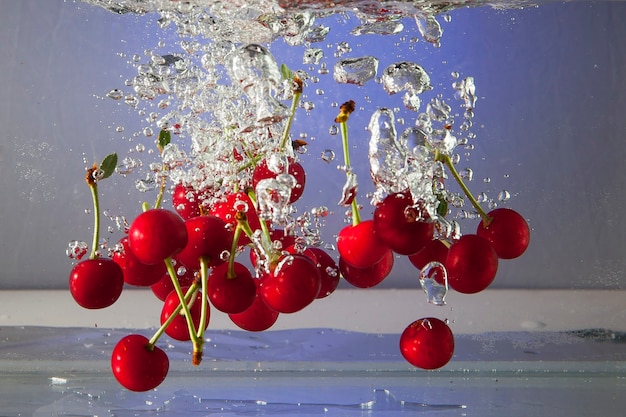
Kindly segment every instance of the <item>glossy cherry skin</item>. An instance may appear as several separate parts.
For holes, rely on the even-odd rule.
[[[409,255],[417,252],[424,248],[427,243],[433,239],[434,229],[434,223],[423,220],[419,220],[420,216],[418,209],[414,207],[413,201],[409,193],[395,193],[387,196],[381,203],[376,206],[373,217],[374,226],[379,239],[395,252],[404,255]]]
[[[345,226],[339,233],[337,239],[337,248],[341,258],[345,262],[357,268],[366,268],[375,264],[379,261],[388,253],[389,249],[378,237],[375,231],[374,222],[371,220],[365,220],[356,225]]]
[[[287,172],[295,178],[296,182],[296,186],[291,191],[289,202],[291,204],[297,201],[302,196],[306,181],[306,175],[304,170],[300,163],[293,160],[290,156],[288,159],[288,167]],[[256,187],[260,180],[271,178],[276,178],[280,173],[273,172],[268,166],[267,161],[263,160],[254,169],[252,180],[253,188],[257,189]]]
[[[76,264],[72,269],[69,278],[69,286],[70,292],[76,302],[81,306],[88,309],[99,309],[108,307],[114,303],[120,296],[122,292],[124,284],[124,279],[123,272],[120,266],[112,260],[108,258],[97,258],[95,259],[87,259]]]
[[[145,336],[137,334],[131,334],[121,339],[115,346],[112,352],[111,361],[111,367],[114,376],[120,384],[131,391],[142,392],[154,389],[164,381],[167,375],[169,368],[169,360],[165,352],[157,346],[149,347],[149,341]]]
[[[257,286],[257,294],[251,306],[243,312],[229,315],[230,320],[241,329],[253,332],[257,332],[264,331],[272,327],[279,317],[279,313],[268,306],[260,295],[259,292],[260,280],[255,278],[255,283]]]
[[[165,333],[174,339],[181,341],[189,341],[190,337],[187,322],[183,314],[178,314],[166,329]],[[180,304],[177,293],[174,291],[167,296],[161,311],[160,322],[162,324],[170,317],[173,312]],[[202,303],[207,303],[206,299],[199,290],[190,309],[194,329],[198,330],[200,324]],[[207,311],[204,329],[208,327],[210,316],[210,309],[207,304]],[[185,294],[188,288],[183,288]]]
[[[174,188],[172,195],[172,204],[176,212],[185,220],[201,215],[201,201],[193,187],[186,186],[179,183]]]
[[[428,242],[423,249],[416,253],[408,256],[408,258],[412,265],[421,270],[430,262],[438,262],[445,266],[449,248],[442,240],[435,239]],[[440,284],[444,284],[440,274],[436,274],[435,278]]]
[[[188,242],[184,249],[176,256],[180,261],[189,268],[196,269],[200,269],[200,258],[203,257],[208,260],[208,266],[213,267],[224,263],[226,258],[223,257],[223,253],[230,251],[232,244],[232,234],[227,228],[225,222],[221,219],[215,216],[209,215],[203,215],[184,221],[188,236]]]
[[[292,313],[301,310],[313,302],[319,293],[321,285],[321,280],[319,271],[316,265],[306,256],[297,254],[293,255],[286,255],[281,258],[273,271],[269,274],[263,277],[260,286],[260,294],[267,305],[274,310],[283,313]]]
[[[488,213],[491,220],[488,226],[485,226],[485,221],[481,221],[477,228],[477,235],[481,236],[489,241],[500,259],[512,259],[521,256],[527,248],[530,242],[530,229],[525,219],[518,213],[512,209],[504,208],[498,208]]]
[[[147,265],[141,262],[134,254],[128,243],[128,237],[124,237],[119,242],[123,250],[113,252],[113,259],[122,269],[124,276],[124,280],[127,284],[137,286],[150,286],[159,281],[166,272],[166,267],[164,261],[153,265]]]
[[[253,232],[261,228],[260,221],[253,202],[248,195],[242,192],[229,194],[224,201],[219,202],[212,206],[209,213],[220,218],[234,231],[237,224],[236,215],[239,210],[246,212],[247,221]],[[243,233],[241,233],[238,243],[240,245],[245,245],[250,243],[250,239]]]
[[[493,281],[496,275],[498,264],[498,258],[495,251],[487,240],[477,235],[468,234],[463,236],[450,246],[446,260],[444,264],[447,270],[448,282],[451,288],[461,293],[469,294],[479,292],[487,288]]]
[[[339,269],[343,278],[354,287],[361,288],[370,288],[379,284],[389,275],[393,268],[394,262],[394,256],[392,251],[388,249],[387,253],[375,264],[365,268],[358,268],[346,263],[341,257],[339,260]]]
[[[335,291],[338,286],[341,277],[337,263],[327,252],[322,249],[315,247],[311,247],[306,249],[314,254],[315,258],[315,262],[317,267],[320,272],[321,282],[320,290],[316,298],[320,299],[326,297]]]
[[[128,241],[131,249],[139,261],[145,264],[152,265],[162,262],[167,258],[171,257],[179,252],[187,245],[188,235],[184,220],[176,213],[172,211],[163,209],[150,209],[138,215],[129,227]]]
[[[399,343],[402,356],[411,364],[416,367],[429,370],[437,369],[442,367],[448,363],[452,357],[454,352],[454,339],[453,334],[447,324],[439,319],[430,317],[417,320],[408,326],[401,335]]]
[[[234,277],[228,277],[228,262],[213,268],[208,278],[207,293],[209,300],[216,309],[229,314],[234,314],[242,312],[251,306],[256,297],[256,285],[255,280],[247,267],[240,263],[234,262],[233,266],[234,272]]]

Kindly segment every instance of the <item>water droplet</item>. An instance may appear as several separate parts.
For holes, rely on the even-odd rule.
[[[355,84],[361,86],[375,77],[377,72],[378,64],[378,59],[372,56],[364,56],[366,57],[350,58],[338,61],[335,65],[333,75],[335,81],[339,83]]]
[[[415,18],[419,31],[425,41],[430,43],[437,47],[443,34],[443,30],[438,22],[434,16],[431,15],[423,18],[419,16]]]
[[[335,154],[333,150],[327,149],[321,152],[321,158],[324,162],[328,163],[332,162],[335,158]]]
[[[117,89],[112,89],[105,95],[108,97],[114,100],[118,100],[122,98],[123,97],[123,93],[121,90]]]
[[[324,53],[322,49],[318,48],[310,48],[306,50],[305,50],[303,58],[303,64],[311,64],[318,65],[321,60],[324,56]]]
[[[406,90],[414,94],[419,94],[426,90],[433,89],[430,85],[430,78],[424,69],[420,65],[410,62],[403,61],[392,64],[385,69],[382,74],[382,81],[384,89],[389,94],[395,94]]]
[[[339,131],[338,126],[336,125],[331,125],[331,127],[329,129],[329,134],[332,135],[337,135]]]
[[[66,250],[66,254],[69,258],[79,260],[83,258],[87,254],[88,250],[88,243],[81,241],[73,240],[68,243],[68,246]]]
[[[419,276],[420,285],[427,296],[427,301],[432,304],[440,306],[445,305],[445,298],[448,291],[447,272],[443,264],[436,261],[432,261],[425,265],[421,270]]]
[[[510,193],[508,191],[504,190],[502,190],[498,195],[498,201],[503,202],[507,202],[511,197]]]

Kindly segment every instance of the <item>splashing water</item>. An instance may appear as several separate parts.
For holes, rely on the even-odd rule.
[[[439,262],[433,261],[426,264],[421,270],[419,276],[419,282],[427,297],[428,302],[435,305],[441,306],[446,304],[445,300],[448,290],[448,285],[447,272],[445,266]]]

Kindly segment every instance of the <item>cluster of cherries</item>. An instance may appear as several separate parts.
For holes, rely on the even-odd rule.
[[[482,218],[475,234],[467,234],[451,242],[438,238],[435,222],[408,191],[390,194],[376,206],[372,219],[361,220],[354,192],[344,203],[352,206],[352,223],[341,230],[337,238],[338,260],[319,247],[307,246],[302,239],[274,225],[260,209],[257,193],[261,182],[286,175],[292,181],[288,204],[298,201],[304,191],[306,175],[293,153],[283,159],[285,163],[278,169],[266,159],[258,158],[251,167],[250,183],[207,205],[207,196],[187,184],[177,183],[172,192],[173,208],[147,207],[132,222],[110,257],[101,256],[97,251],[99,222],[97,183],[114,172],[117,156],[113,154],[88,170],[86,178],[94,200],[95,223],[93,247],[89,259],[78,262],[72,269],[69,282],[71,294],[80,306],[91,309],[107,308],[118,299],[125,284],[150,288],[163,303],[159,328],[151,339],[134,333],[121,339],[113,349],[111,363],[114,376],[127,389],[137,391],[152,390],[165,379],[169,368],[168,356],[155,344],[163,333],[176,340],[193,342],[192,363],[199,364],[202,359],[204,332],[209,323],[211,307],[223,312],[240,328],[249,331],[261,331],[271,328],[280,314],[300,311],[317,299],[326,297],[334,292],[342,278],[355,287],[370,288],[382,282],[391,272],[396,255],[406,255],[419,270],[431,262],[438,262],[445,267],[448,277],[434,276],[440,283],[462,293],[476,293],[488,287],[495,277],[499,259],[510,259],[521,255],[529,244],[529,229],[525,220],[513,210],[501,207],[488,213],[480,211]],[[412,322],[400,336],[400,351],[410,364],[425,369],[441,368],[451,359],[454,349],[453,335],[445,321],[430,317]],[[344,128],[355,103],[344,103],[336,120]],[[251,268],[236,259],[248,247]],[[159,147],[167,146],[171,137],[167,131],[161,131]],[[439,155],[442,161],[453,170],[449,157]],[[269,188],[269,198],[280,198]]]

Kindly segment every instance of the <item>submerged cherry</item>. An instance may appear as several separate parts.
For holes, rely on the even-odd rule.
[[[187,244],[188,236],[184,221],[177,213],[163,209],[150,209],[138,215],[131,224],[129,229],[128,240],[130,247],[137,258],[144,264],[153,265],[163,261],[181,251]]]
[[[145,336],[137,334],[131,334],[121,339],[115,346],[112,352],[111,361],[111,366],[113,374],[118,382],[126,388],[132,391],[142,392],[154,389],[162,383],[166,377],[169,369],[169,360],[166,353],[158,347],[150,345],[148,340]]]
[[[366,268],[375,264],[379,261],[388,253],[389,249],[379,238],[375,231],[374,222],[371,220],[365,220],[357,224],[344,227],[339,233],[337,239],[337,248],[342,259],[347,263],[357,268]]]
[[[530,240],[530,229],[525,219],[518,213],[512,209],[504,208],[498,208],[488,213],[488,216],[491,220],[487,226],[484,220],[480,222],[477,228],[477,234],[490,242],[500,259],[511,259],[516,258],[522,255],[528,247]]]
[[[402,333],[399,341],[401,354],[411,365],[424,369],[431,370],[440,368],[447,364],[453,356],[454,350],[454,339],[453,334],[447,324],[439,319],[430,317],[417,320],[410,324]]]
[[[120,266],[112,260],[108,258],[96,258],[82,261],[75,265],[72,269],[69,278],[69,286],[70,292],[76,302],[81,306],[88,309],[98,309],[105,308],[115,303],[122,293],[124,282],[124,277],[123,272]]]
[[[498,266],[498,258],[495,251],[487,240],[477,235],[468,234],[463,236],[451,245],[449,249],[445,264],[448,276],[448,282],[451,288],[459,292],[468,294],[480,292],[488,287],[495,278]]]

